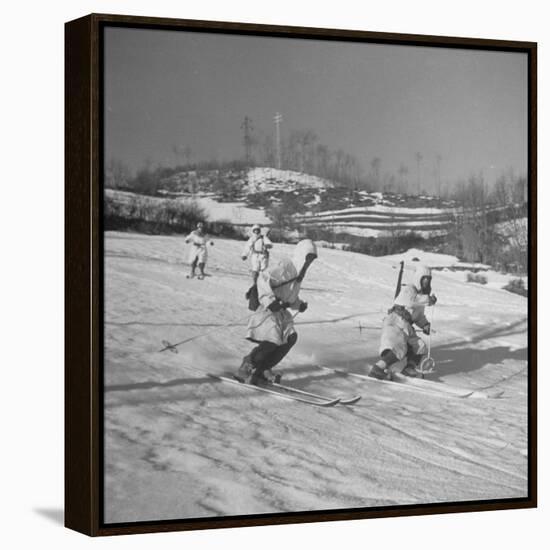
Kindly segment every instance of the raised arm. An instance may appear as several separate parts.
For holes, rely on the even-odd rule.
[[[250,254],[250,250],[252,245],[252,237],[250,237],[246,242],[242,250],[241,256],[243,259],[247,259],[248,255]]]

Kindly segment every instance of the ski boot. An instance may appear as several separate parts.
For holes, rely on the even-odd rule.
[[[245,356],[238,370],[236,375],[233,376],[238,380],[243,383],[253,383],[253,380],[256,368],[251,361],[249,356]]]
[[[407,358],[406,365],[400,373],[406,376],[413,378],[418,377],[418,366],[423,356],[419,354],[409,354]]]
[[[375,378],[381,380],[387,380],[388,378],[388,374],[386,370],[382,366],[377,363],[375,363],[371,368],[368,374],[369,377]]]
[[[267,369],[258,375],[258,382],[266,384],[280,384],[282,377],[280,374],[273,373],[271,369]]]
[[[418,376],[417,370],[417,365],[415,364],[410,363],[405,366],[401,372],[402,375],[409,377],[414,378]]]
[[[193,270],[190,274],[186,275],[186,277],[187,279],[191,279],[195,277],[195,273]]]

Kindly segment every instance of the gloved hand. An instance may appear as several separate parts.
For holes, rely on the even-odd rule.
[[[298,309],[300,313],[302,313],[306,311],[308,307],[308,303],[303,301],[300,304]]]
[[[431,325],[428,321],[428,323],[422,327],[422,330],[424,334],[429,335],[431,330]]]
[[[268,309],[273,312],[277,312],[284,308],[284,304],[277,299],[276,298],[268,307]]]
[[[211,240],[209,244],[212,246],[214,246],[214,242],[212,241]]]
[[[241,260],[245,261],[247,258],[248,257],[244,255],[240,257],[243,259]]]
[[[437,300],[436,296],[433,294],[429,296],[428,301],[429,305],[432,306],[436,304]]]

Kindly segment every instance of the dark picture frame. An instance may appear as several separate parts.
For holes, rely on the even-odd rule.
[[[528,508],[537,507],[537,368],[536,364],[537,272],[536,238],[537,206],[537,43],[512,41],[342,30],[97,14],[92,14],[65,24],[65,116],[65,244],[66,259],[65,354],[65,525],[69,528],[93,536],[328,521]],[[103,30],[107,27],[158,29],[331,41],[438,47],[505,52],[522,52],[528,55],[528,263],[529,267],[528,324],[528,497],[509,499],[314,511],[106,524],[103,517],[103,386],[103,242],[102,238],[103,140]]]

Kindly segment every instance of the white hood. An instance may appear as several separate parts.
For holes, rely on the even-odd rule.
[[[317,258],[317,249],[316,245],[310,239],[305,239],[298,242],[295,248],[292,260],[298,274],[301,270],[305,263],[306,256],[309,254],[314,254]]]
[[[422,264],[418,264],[411,282],[414,287],[419,291],[421,288],[421,281],[422,277],[427,276],[431,276],[431,269],[427,266]]]
[[[272,284],[279,285],[285,282],[296,278],[299,274],[304,264],[307,254],[315,254],[317,257],[317,249],[314,243],[310,240],[302,240],[296,245],[292,259],[286,256],[281,257],[278,261],[272,264],[269,269],[270,277]]]

